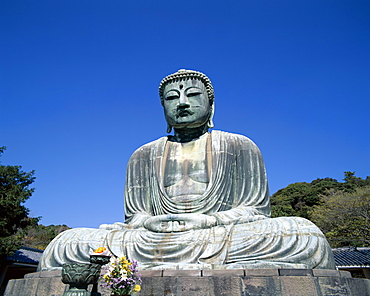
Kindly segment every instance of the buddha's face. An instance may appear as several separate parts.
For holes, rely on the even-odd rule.
[[[205,86],[200,80],[194,79],[187,79],[189,80],[169,83],[165,85],[163,94],[164,100],[164,110],[167,123],[174,128],[194,128],[199,127],[207,123],[211,113],[211,107]]]

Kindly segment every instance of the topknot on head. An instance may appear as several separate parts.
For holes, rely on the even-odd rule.
[[[214,90],[211,82],[209,78],[204,74],[200,72],[192,70],[181,69],[174,73],[169,75],[164,78],[161,82],[159,88],[159,95],[161,100],[162,106],[164,101],[163,93],[165,85],[171,82],[180,81],[190,79],[197,79],[201,81],[205,86],[210,103],[212,105],[214,101]]]

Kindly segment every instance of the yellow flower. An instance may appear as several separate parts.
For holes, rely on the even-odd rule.
[[[106,281],[107,280],[110,278],[109,275],[110,274],[104,274],[103,277]]]
[[[135,292],[139,292],[141,290],[141,286],[139,285],[135,285],[134,289],[132,290]]]
[[[97,248],[94,252],[95,253],[102,253],[107,250],[105,247],[101,247]]]

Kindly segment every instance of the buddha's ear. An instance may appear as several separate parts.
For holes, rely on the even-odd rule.
[[[172,129],[172,128],[167,122],[167,130],[166,131],[167,133],[171,133]]]
[[[213,128],[214,126],[213,119],[214,115],[214,111],[215,105],[213,101],[213,104],[211,106],[211,110],[209,118],[207,124],[208,128]]]

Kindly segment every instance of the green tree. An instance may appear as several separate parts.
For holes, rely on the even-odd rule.
[[[315,206],[311,212],[311,220],[323,231],[332,247],[356,246],[358,247],[370,245],[370,186],[366,186],[364,187],[359,187],[352,192],[330,190],[325,196],[322,196],[322,201],[320,205]]]
[[[370,177],[367,177],[365,180],[359,177],[357,177],[355,176],[355,172],[345,171],[347,172],[344,172],[345,177],[343,180],[345,181],[344,186],[347,190],[345,191],[353,192],[357,188],[366,186],[370,186]]]
[[[71,228],[66,225],[53,225],[45,226],[41,224],[35,226],[30,228],[27,232],[26,236],[23,238],[22,243],[24,246],[36,248],[44,250],[51,241],[60,233]]]
[[[35,181],[34,172],[35,171],[27,172],[22,171],[21,166],[0,165],[0,208],[1,212],[0,219],[0,263],[6,256],[10,255],[21,246],[21,240],[25,235],[28,227],[37,224],[39,218],[29,218],[29,211],[23,204],[26,200],[30,198],[34,190],[34,189],[28,187]],[[0,157],[3,153],[6,147],[0,147]]]
[[[320,205],[322,201],[322,197],[333,191],[347,192],[348,193],[353,192],[358,188],[366,186],[370,186],[370,178],[363,179],[355,176],[355,172],[345,172],[344,182],[338,182],[337,180],[330,178],[319,178],[309,183],[303,182],[291,184],[275,193],[271,197],[271,207],[272,217],[291,216],[297,216],[306,218],[311,220],[311,208],[317,205]]]
[[[306,206],[307,208],[306,199],[312,199],[314,193],[309,183],[301,182],[303,183],[297,183],[291,184],[275,193],[271,198],[272,215],[273,217],[288,216],[299,216],[307,218],[307,213]]]
[[[329,241],[333,247],[352,246],[369,246],[369,212],[370,202],[369,198],[370,178],[363,179],[355,176],[355,172],[344,172],[344,183],[331,178],[317,179],[309,183],[304,182],[291,184],[272,195],[271,200],[272,217],[291,216],[295,216],[307,218],[317,224],[326,235]]]
[[[271,196],[271,201],[272,217],[291,216],[298,216],[310,219],[310,215],[309,213],[312,207],[320,203],[320,195],[324,194],[329,189],[338,189],[342,188],[342,184],[331,178],[326,178],[322,179],[317,179],[309,183],[303,182],[290,184],[286,188],[281,189]]]

